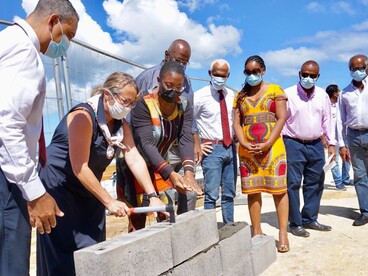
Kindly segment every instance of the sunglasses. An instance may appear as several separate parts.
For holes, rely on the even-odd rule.
[[[365,66],[361,66],[363,67],[352,67],[351,70],[352,71],[354,72],[359,70],[360,71],[366,70],[367,67]]]
[[[245,69],[244,72],[246,75],[257,75],[261,74],[262,70],[261,72],[261,69],[255,69],[251,70]]]
[[[318,76],[318,74],[313,74],[305,73],[301,73],[301,76],[304,78],[311,77],[309,78],[316,79]]]

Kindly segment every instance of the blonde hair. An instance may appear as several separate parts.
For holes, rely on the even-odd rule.
[[[107,78],[102,86],[100,86],[93,90],[93,91],[90,96],[94,96],[98,94],[102,94],[105,89],[109,90],[112,93],[117,94],[125,87],[129,85],[133,86],[137,92],[138,95],[139,93],[139,89],[134,79],[131,75],[128,74],[123,72],[115,72],[110,75]]]

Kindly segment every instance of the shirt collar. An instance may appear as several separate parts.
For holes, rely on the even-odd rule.
[[[315,86],[314,86],[312,91],[309,97],[308,96],[308,95],[304,90],[300,83],[301,82],[298,82],[297,87],[297,91],[300,96],[303,97],[310,99],[314,97],[315,93]]]
[[[14,22],[19,25],[19,26],[15,26],[19,28],[19,27],[20,26],[26,33],[30,39],[37,50],[39,53],[40,51],[40,43],[38,38],[33,28],[24,20],[18,17],[15,18]]]
[[[209,87],[210,85],[211,94],[213,95],[217,95],[219,94],[217,89],[216,91],[211,84],[210,82]],[[222,89],[224,97],[226,97],[227,93],[227,91],[226,87],[222,87],[224,88]]]

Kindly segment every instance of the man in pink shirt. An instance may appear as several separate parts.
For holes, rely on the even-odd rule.
[[[334,154],[335,150],[335,137],[334,128],[332,120],[331,109],[329,98],[323,89],[314,85],[319,76],[319,66],[317,62],[310,60],[303,64],[299,73],[300,83],[284,90],[288,98],[287,107],[287,120],[282,132],[287,154],[287,180],[289,200],[289,224],[291,233],[296,236],[307,237],[311,234],[304,229],[312,229],[322,231],[330,231],[331,227],[326,225],[320,224],[317,220],[324,184],[324,176],[323,167],[325,163],[324,148],[320,137],[324,135],[328,144],[328,151],[329,155]],[[303,178],[303,190],[304,206],[300,212],[299,192]]]

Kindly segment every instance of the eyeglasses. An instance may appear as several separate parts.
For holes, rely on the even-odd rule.
[[[118,94],[114,94],[118,100],[120,104],[121,104],[128,108],[134,108],[136,104],[136,101],[138,97],[138,94],[136,98],[136,99],[133,100],[124,98],[124,97]]]
[[[172,61],[174,61],[184,66],[187,66],[191,63],[187,60],[183,60],[179,58],[174,57],[171,53],[169,53],[171,57]]]
[[[165,90],[174,90],[178,93],[182,93],[185,89],[185,86],[179,87],[181,88],[177,87],[173,87],[173,85],[171,84],[167,84],[163,82],[162,81],[162,85]]]
[[[318,76],[318,74],[314,74],[304,73],[302,71],[301,75],[304,79],[305,78],[309,77],[313,79],[316,79]]]
[[[359,70],[360,71],[366,70],[367,67],[365,66],[361,66],[363,67],[352,67],[351,70],[352,71],[354,72]]]
[[[244,74],[249,75],[257,75],[261,74],[262,70],[261,72],[261,69],[255,69],[251,70],[245,69],[244,72]]]

